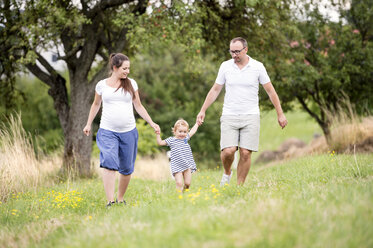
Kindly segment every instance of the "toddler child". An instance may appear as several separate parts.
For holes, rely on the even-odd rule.
[[[176,185],[177,190],[181,191],[189,188],[191,183],[191,174],[197,170],[195,162],[193,158],[191,147],[188,143],[190,139],[196,132],[198,128],[198,124],[196,123],[189,132],[189,124],[183,119],[179,119],[175,124],[172,129],[174,136],[168,138],[164,140],[162,140],[159,133],[157,133],[157,143],[162,146],[169,146],[171,150],[171,161],[170,165],[171,169],[171,172],[175,179]]]

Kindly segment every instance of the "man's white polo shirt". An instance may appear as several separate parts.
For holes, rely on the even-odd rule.
[[[245,67],[241,69],[234,63],[234,59],[222,62],[215,83],[222,85],[225,84],[225,89],[226,91],[224,99],[223,111],[222,115],[236,115],[259,114],[259,99],[258,95],[259,89],[259,84],[265,84],[270,82],[270,79],[264,66],[262,63],[249,57],[249,62]]]

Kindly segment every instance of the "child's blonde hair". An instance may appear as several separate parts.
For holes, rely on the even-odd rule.
[[[175,135],[176,129],[177,131],[178,127],[182,126],[186,126],[189,131],[189,126],[188,122],[183,119],[180,119],[176,121],[172,129],[172,131]]]

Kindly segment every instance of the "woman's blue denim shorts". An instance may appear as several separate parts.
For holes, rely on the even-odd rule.
[[[110,170],[114,170],[124,175],[129,175],[133,173],[137,153],[138,133],[137,129],[135,128],[132,130],[127,132],[121,133],[111,131],[100,128],[97,133],[96,140],[97,145],[100,151],[100,167],[105,168]]]

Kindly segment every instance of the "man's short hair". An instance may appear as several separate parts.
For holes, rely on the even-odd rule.
[[[234,43],[238,41],[240,41],[244,47],[247,47],[247,42],[244,38],[240,37],[235,37],[237,38],[233,38],[230,43]]]

